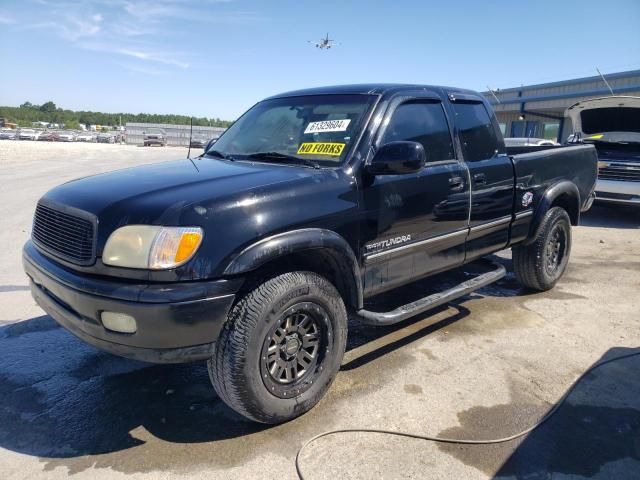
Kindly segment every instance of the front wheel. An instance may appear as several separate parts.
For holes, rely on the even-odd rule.
[[[553,288],[564,272],[568,263],[571,247],[571,226],[569,217],[566,211],[560,207],[553,207],[545,215],[536,234],[536,238],[531,244],[524,246],[517,246],[512,249],[513,255],[513,264],[516,276],[520,283],[534,290],[545,291]]]
[[[310,410],[325,394],[339,370],[346,345],[347,331],[347,312],[337,289],[325,278],[311,272],[290,272],[272,278],[242,297],[230,312],[228,320],[216,344],[214,355],[208,362],[209,375],[216,392],[228,406],[252,420],[263,423],[275,424],[290,420]]]

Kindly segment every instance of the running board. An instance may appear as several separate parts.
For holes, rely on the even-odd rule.
[[[442,305],[455,299],[461,297],[488,285],[500,279],[506,275],[506,268],[502,265],[492,261],[488,262],[493,269],[461,283],[447,290],[433,294],[387,312],[375,312],[362,309],[356,312],[356,315],[361,322],[369,325],[380,326],[385,326],[394,324],[426,311]]]

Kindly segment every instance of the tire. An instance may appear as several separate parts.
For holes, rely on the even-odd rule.
[[[564,272],[568,263],[571,249],[571,223],[567,212],[562,207],[553,207],[544,216],[536,234],[534,241],[530,244],[513,247],[512,251],[513,265],[517,279],[523,286],[540,291],[545,291],[553,288]]]
[[[312,272],[290,272],[270,279],[242,297],[234,306],[216,344],[214,353],[208,362],[209,377],[218,395],[232,409],[253,421],[270,424],[286,422],[307,412],[323,397],[333,381],[340,367],[346,346],[347,330],[347,314],[343,301],[335,287],[326,279]]]

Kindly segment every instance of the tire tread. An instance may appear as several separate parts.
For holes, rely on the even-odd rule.
[[[552,207],[545,215],[536,233],[535,241],[528,245],[519,245],[512,248],[512,258],[513,266],[517,280],[524,286],[539,291],[545,291],[552,288],[560,277],[551,282],[545,277],[544,268],[544,251],[548,235],[555,224],[559,221],[566,221],[570,226],[570,220],[567,212],[562,207]],[[570,237],[568,238],[569,248],[567,255],[569,254],[570,246]]]
[[[244,371],[246,359],[245,353],[251,337],[261,319],[261,307],[281,293],[293,287],[312,283],[319,287],[326,295],[328,300],[344,315],[346,328],[346,310],[339,294],[333,285],[322,277],[312,272],[290,272],[271,278],[244,295],[232,308],[217,342],[214,354],[207,363],[210,379],[217,394],[227,405],[242,415],[256,421],[264,423],[275,423],[280,420],[271,417],[262,410],[248,390]]]

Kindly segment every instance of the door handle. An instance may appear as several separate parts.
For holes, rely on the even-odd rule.
[[[476,173],[478,174],[474,174],[473,177],[474,183],[479,185],[483,185],[487,183],[486,176],[484,173]]]
[[[454,191],[462,191],[464,188],[464,179],[461,177],[458,176],[454,177],[450,177],[448,181],[450,186],[450,189]]]

